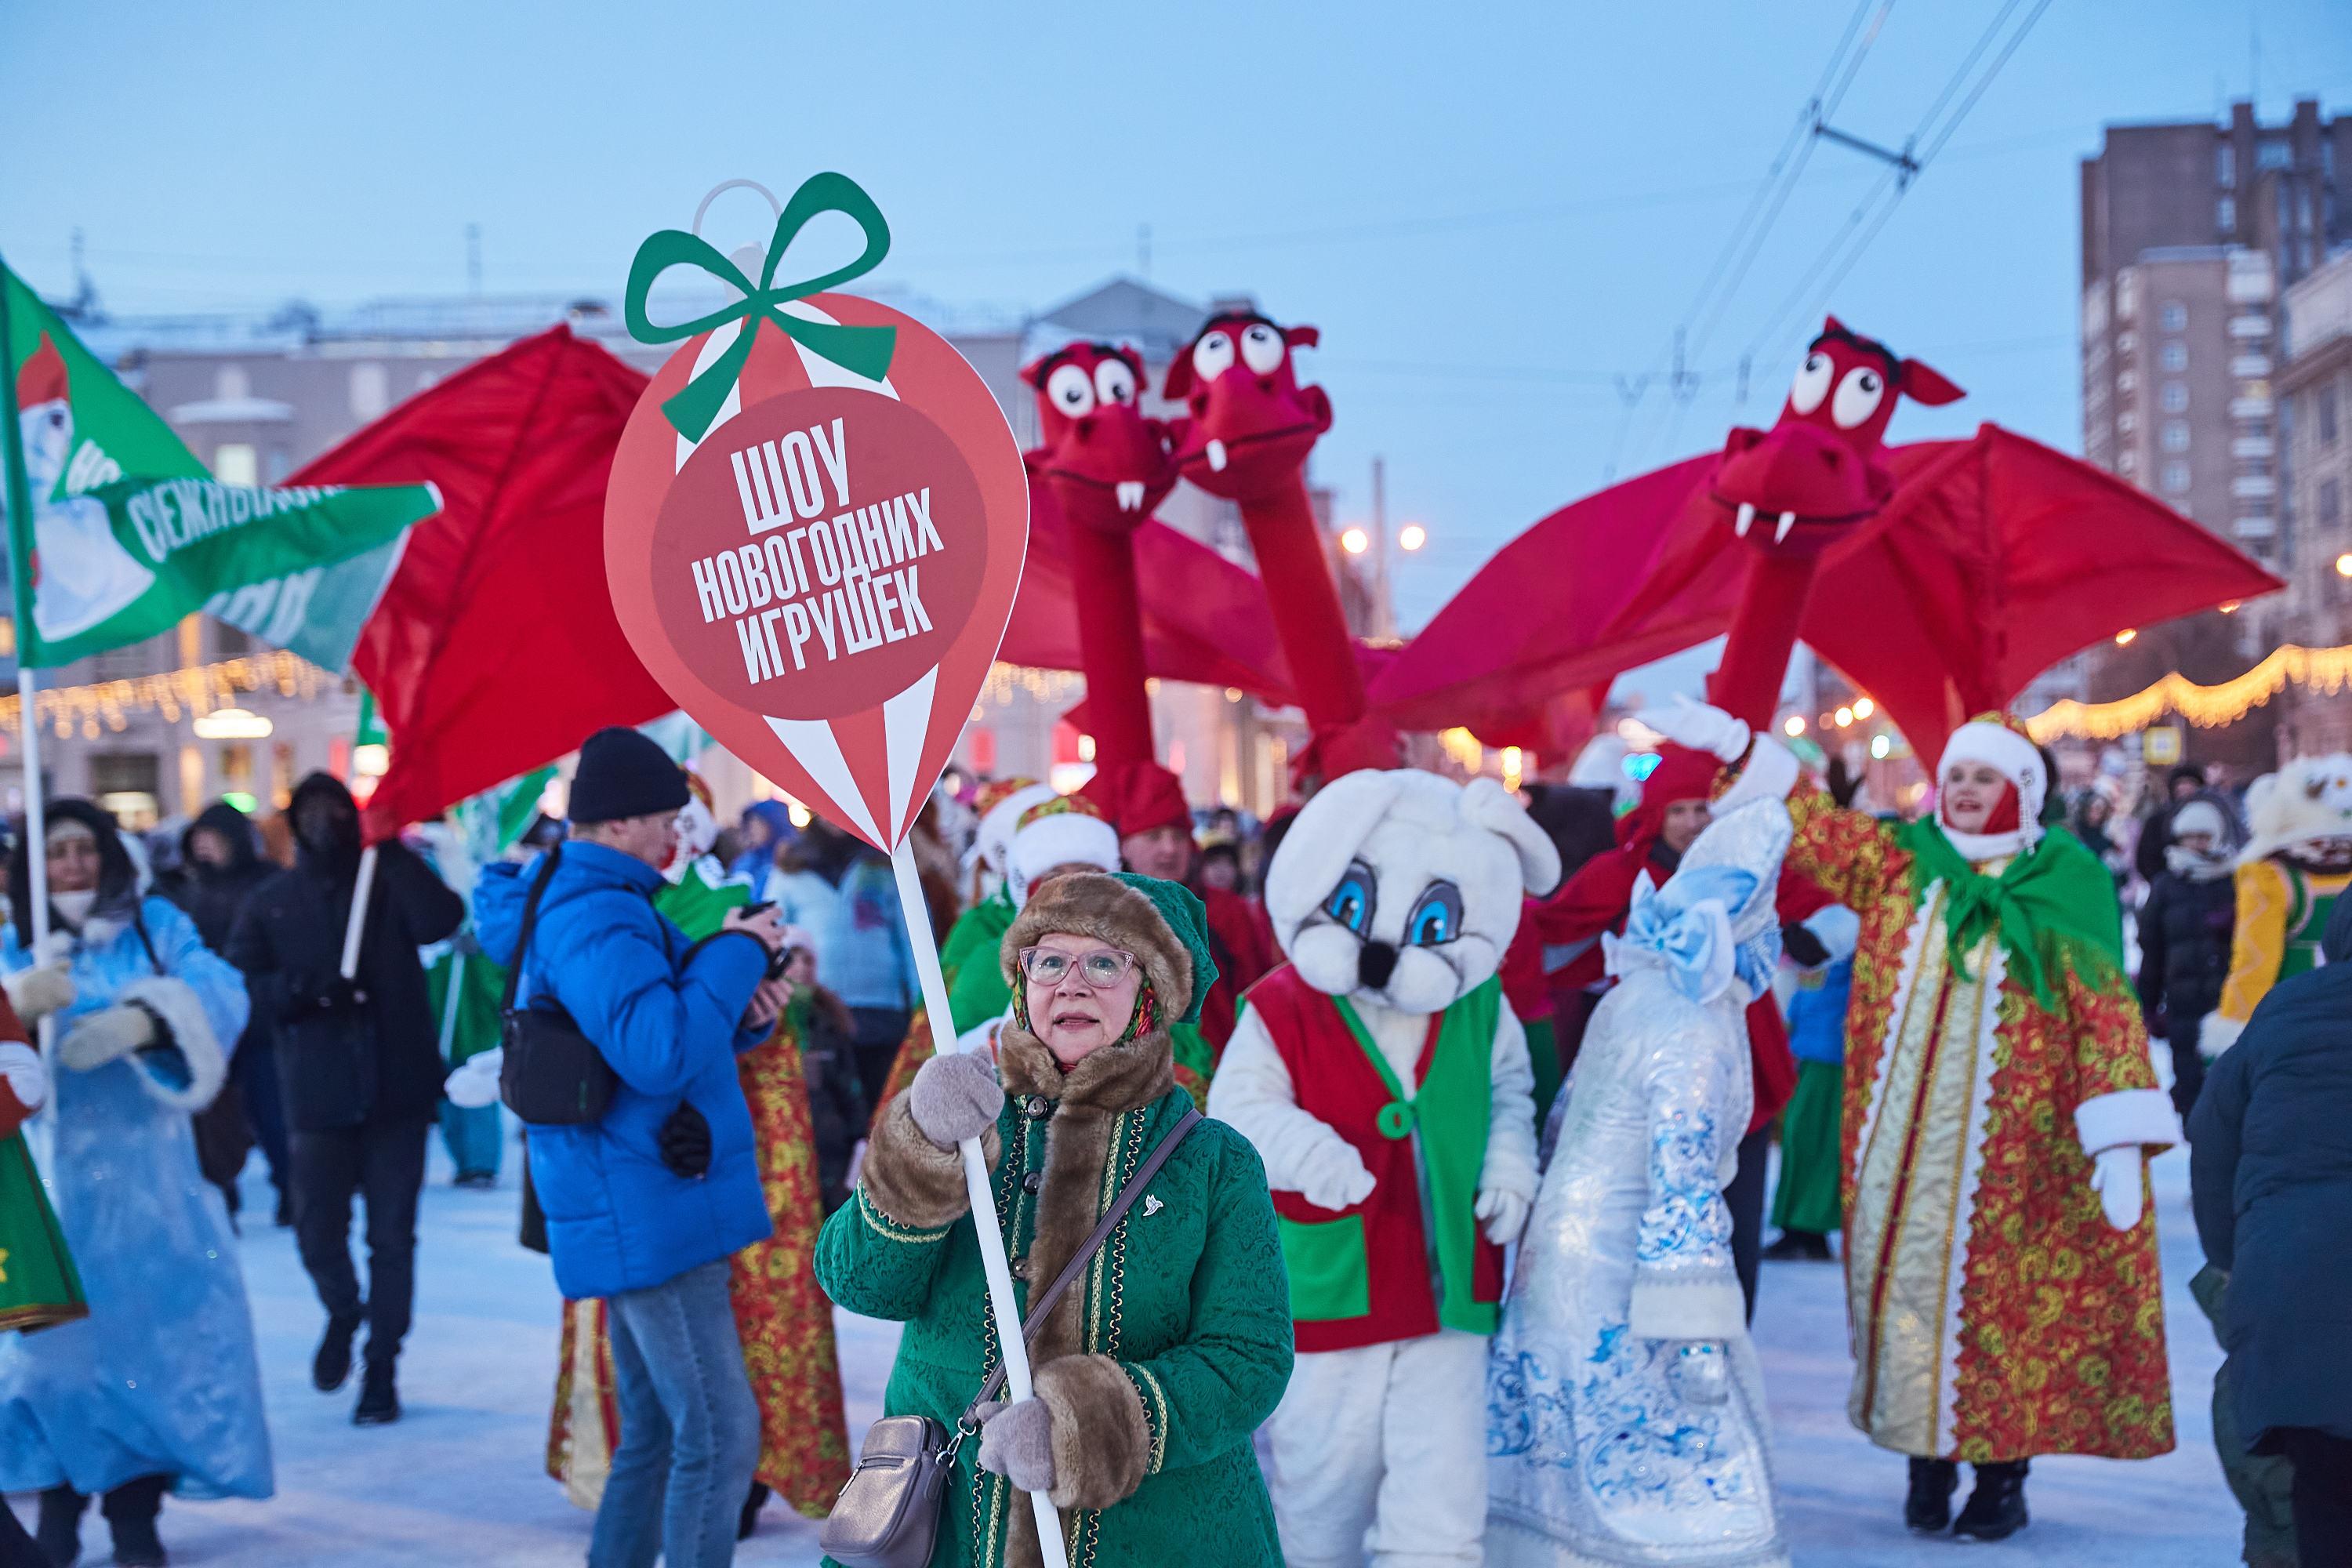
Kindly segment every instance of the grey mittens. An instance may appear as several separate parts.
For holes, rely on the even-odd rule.
[[[992,1401],[980,1406],[977,1415],[982,1424],[979,1464],[982,1469],[1003,1476],[1014,1487],[1025,1492],[1050,1494],[1055,1483],[1052,1411],[1041,1399],[1033,1398],[1010,1404]]]
[[[976,1054],[946,1054],[934,1057],[921,1067],[907,1092],[909,1116],[925,1138],[940,1148],[952,1149],[963,1140],[976,1138],[994,1123],[1005,1100],[990,1062]]]

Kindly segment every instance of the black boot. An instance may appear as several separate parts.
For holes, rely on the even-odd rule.
[[[751,1484],[748,1497],[740,1513],[738,1541],[749,1540],[756,1529],[759,1515],[771,1495],[771,1489],[764,1484],[755,1480]]]
[[[313,1368],[313,1386],[322,1393],[331,1393],[341,1388],[349,1377],[352,1361],[352,1342],[362,1320],[356,1315],[347,1319],[331,1317],[314,1356]]]
[[[365,1368],[362,1393],[352,1417],[354,1424],[362,1426],[391,1424],[399,1421],[402,1411],[395,1386],[394,1363],[370,1362]]]
[[[100,1508],[110,1527],[117,1568],[164,1568],[168,1559],[157,1531],[157,1521],[169,1478],[156,1474],[132,1480],[104,1494]]]
[[[1953,1530],[1957,1537],[1990,1542],[2004,1540],[2029,1523],[2023,1489],[2030,1460],[1976,1465],[1976,1485]]]
[[[1914,1531],[1938,1533],[1947,1529],[1952,1521],[1951,1500],[1959,1482],[1956,1461],[1914,1458],[1909,1460],[1909,1488],[1905,1509],[1905,1522]]]
[[[46,1489],[40,1493],[36,1537],[37,1544],[53,1568],[71,1568],[79,1555],[79,1522],[89,1500],[86,1495],[62,1485]]]

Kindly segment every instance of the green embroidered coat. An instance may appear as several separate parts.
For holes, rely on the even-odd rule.
[[[1173,1155],[1031,1343],[1038,1397],[1054,1411],[1055,1492],[1075,1564],[1280,1565],[1282,1554],[1251,1436],[1281,1399],[1294,1358],[1286,1277],[1264,1168],[1251,1145],[1223,1122],[1202,1121]],[[925,1414],[951,1427],[999,1357],[958,1156],[923,1139],[901,1094],[877,1122],[855,1198],[828,1220],[816,1254],[818,1280],[842,1307],[907,1324],[884,1401],[887,1414]],[[1022,1303],[1057,1275],[1128,1178],[1190,1105],[1174,1082],[1166,1030],[1097,1051],[1064,1074],[1034,1036],[1008,1026],[999,1043],[999,1069],[1009,1100],[985,1141]],[[1000,1477],[977,1469],[978,1438],[959,1448],[933,1568],[1016,1568],[1039,1562],[1030,1501]]]

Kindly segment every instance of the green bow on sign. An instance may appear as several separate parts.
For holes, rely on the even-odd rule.
[[[667,342],[706,332],[734,320],[747,322],[720,357],[662,405],[674,427],[690,440],[700,441],[740,377],[760,325],[771,321],[803,347],[861,377],[877,382],[887,376],[895,349],[895,328],[826,323],[789,313],[781,307],[876,269],[886,256],[889,242],[888,227],[873,199],[853,179],[831,171],[814,175],[800,186],[779,216],[756,288],[731,260],[694,233],[662,230],[646,239],[633,261],[625,300],[625,321],[633,338],[647,343]],[[778,287],[774,275],[793,240],[811,218],[835,211],[852,218],[863,230],[866,247],[855,261],[815,278]],[[646,311],[650,289],[664,270],[679,264],[696,267],[737,288],[742,299],[689,321],[666,326],[653,323]]]

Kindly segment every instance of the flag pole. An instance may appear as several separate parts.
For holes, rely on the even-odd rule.
[[[1016,1402],[1033,1397],[1031,1371],[1001,1228],[980,1142],[976,1137],[958,1143],[992,1308],[1004,1364],[1009,1401]],[[952,1032],[952,1012],[918,869],[908,839],[902,837],[893,849],[891,858],[902,914],[935,1039],[943,1026]],[[1061,1565],[1068,1561],[1058,1513],[1045,1493],[1031,1493],[1043,1563]]]
[[[378,863],[378,846],[371,844],[363,849],[360,861],[341,952],[341,973],[344,981],[355,980],[370,902]]]
[[[20,755],[24,776],[26,834],[18,851],[27,864],[31,928],[30,954],[36,963],[42,963],[50,931],[40,737],[37,708],[37,677],[27,660],[34,637],[33,590],[30,575],[32,500],[25,460],[16,384],[17,364],[11,325],[14,292],[23,286],[0,261],[0,465],[5,467],[10,572],[16,623]],[[51,1090],[33,1125],[41,1133],[38,1167],[52,1174],[47,1184],[54,1209],[62,1197],[54,1180],[56,1082],[56,1030],[53,1017],[44,1017],[38,1025],[39,1049]]]

